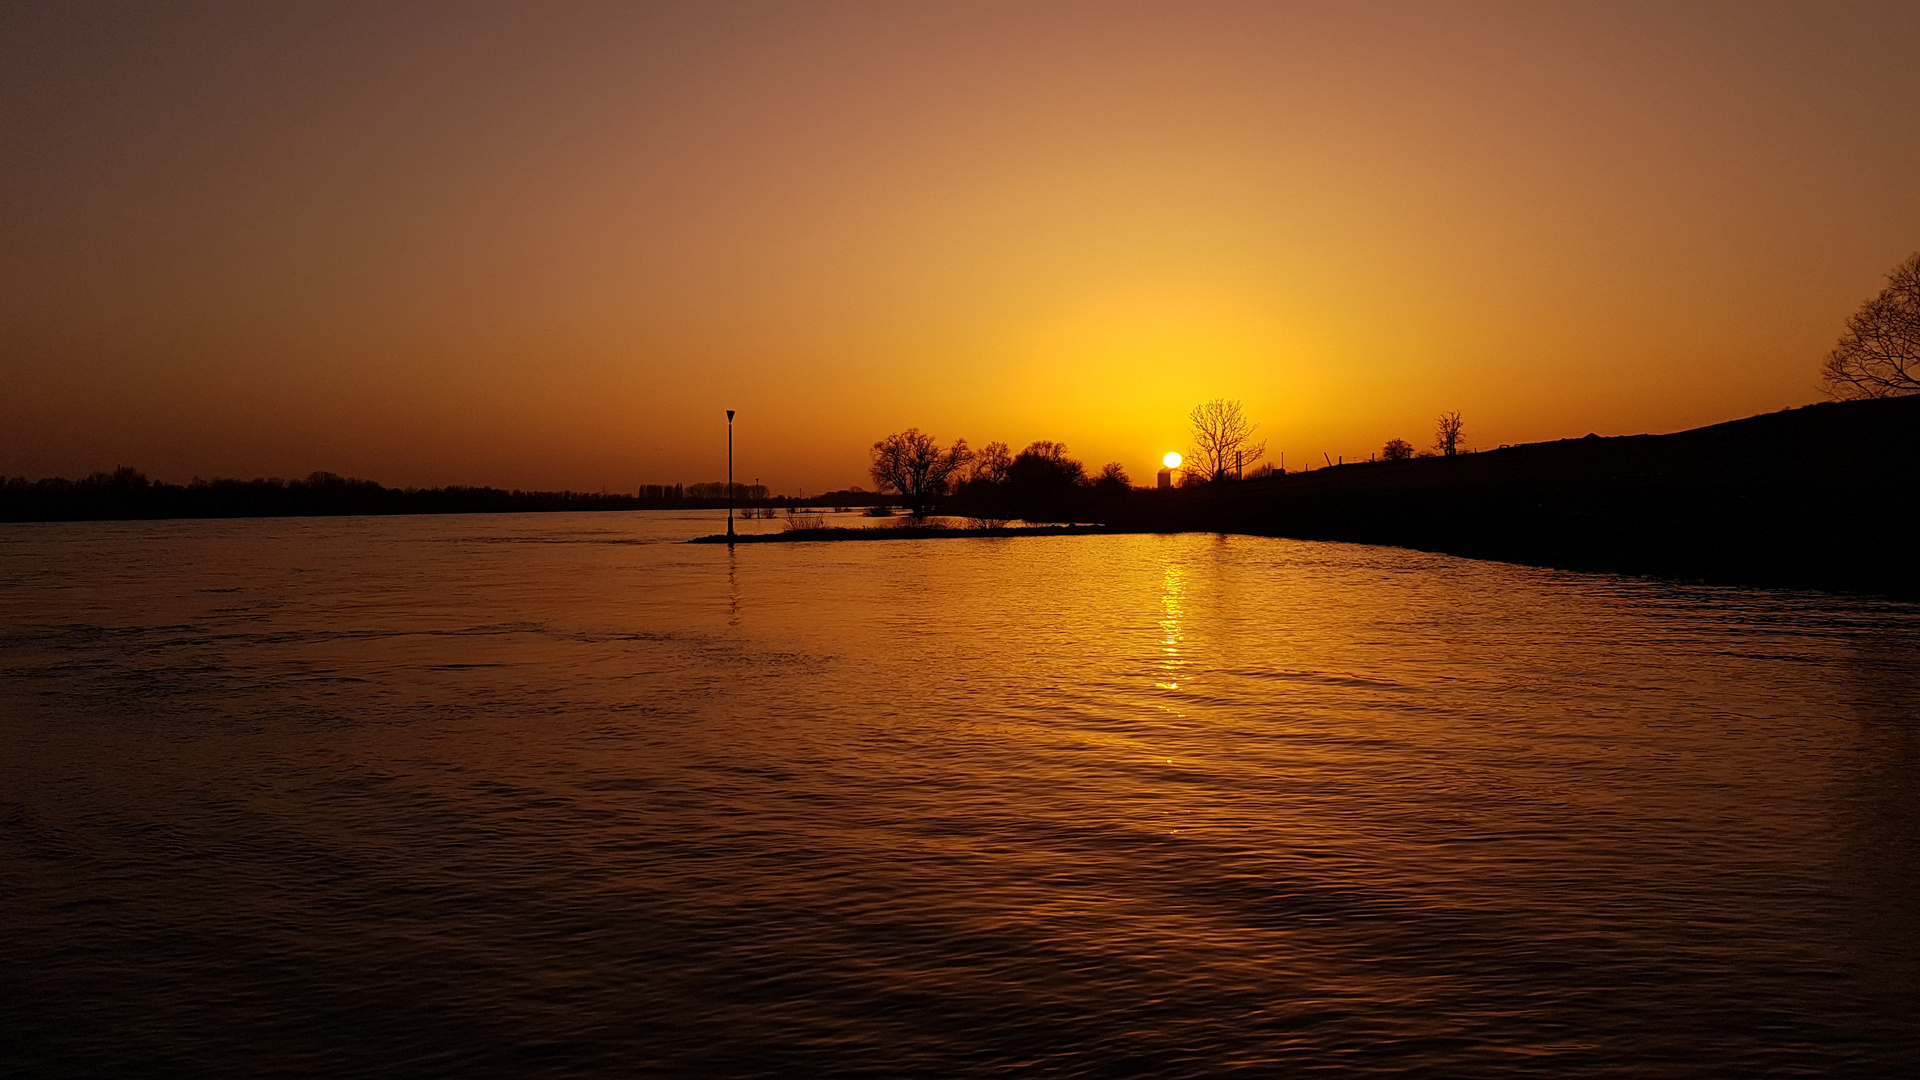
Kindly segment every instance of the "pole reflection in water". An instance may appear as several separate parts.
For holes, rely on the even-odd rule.
[[[730,629],[738,630],[740,622],[739,554],[734,544],[728,544],[726,558],[727,592],[727,624]]]

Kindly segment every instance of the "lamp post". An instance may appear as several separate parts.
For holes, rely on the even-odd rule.
[[[730,540],[735,535],[733,508],[734,499],[733,482],[733,422],[736,410],[728,409],[726,413],[728,422],[728,511],[727,534]]]

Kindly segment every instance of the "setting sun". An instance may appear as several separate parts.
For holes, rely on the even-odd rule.
[[[1163,459],[1163,463],[1167,469],[1175,469],[1179,468],[1183,459],[1179,453],[1175,452],[1168,452]]]

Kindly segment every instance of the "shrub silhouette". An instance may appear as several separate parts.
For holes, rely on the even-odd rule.
[[[1434,450],[1444,456],[1451,457],[1456,455],[1464,427],[1460,412],[1455,410],[1441,413],[1436,420],[1436,440],[1433,446]]]

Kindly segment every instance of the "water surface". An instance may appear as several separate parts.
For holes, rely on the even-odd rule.
[[[705,547],[677,543],[717,527],[711,513],[16,524],[0,536],[0,1070],[46,1075],[1061,1075],[1771,1076],[1896,1074],[1916,1066],[1920,621],[1911,605],[1560,573],[1390,549],[1245,537],[1105,536]]]

